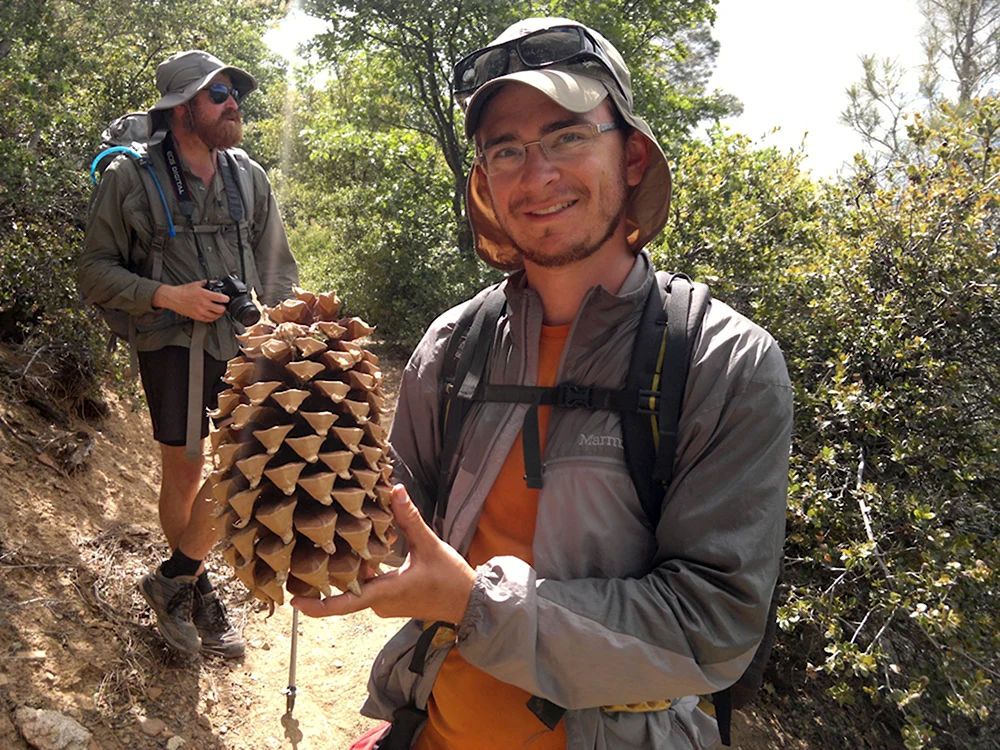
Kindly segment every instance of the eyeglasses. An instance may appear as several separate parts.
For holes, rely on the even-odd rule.
[[[477,154],[476,159],[487,174],[491,176],[510,174],[520,170],[525,163],[528,146],[538,145],[548,160],[552,162],[564,161],[577,157],[586,151],[600,134],[618,128],[618,123],[613,122],[601,124],[589,123],[565,127],[548,134],[536,141],[527,143],[515,142],[505,142],[494,145]]]
[[[614,65],[601,46],[583,28],[576,26],[557,26],[541,30],[503,44],[478,50],[461,59],[454,68],[454,93],[463,105],[477,89],[489,81],[520,69],[536,69],[573,61],[596,60],[610,73],[623,94],[627,91],[615,71]],[[519,64],[512,68],[510,50],[515,50]]]
[[[225,103],[230,94],[238,106],[240,104],[245,95],[236,88],[227,86],[225,84],[217,83],[207,87],[208,96],[212,103],[219,105]]]

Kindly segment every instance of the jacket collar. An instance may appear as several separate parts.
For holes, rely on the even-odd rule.
[[[637,254],[632,268],[617,294],[610,293],[600,285],[593,287],[586,293],[573,321],[573,329],[579,329],[582,325],[592,329],[603,329],[620,321],[631,314],[641,312],[651,285],[656,282],[651,260],[647,251],[643,250]],[[504,288],[511,317],[518,317],[525,311],[530,310],[532,315],[541,315],[542,305],[537,293],[528,287],[525,273],[523,269],[513,272],[507,279]]]

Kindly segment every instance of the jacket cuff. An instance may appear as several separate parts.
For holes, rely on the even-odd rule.
[[[144,278],[140,278],[136,285],[135,302],[138,309],[136,313],[140,314],[155,311],[152,302],[152,298],[155,292],[162,284],[162,282]]]
[[[469,602],[464,616],[459,626],[457,634],[457,642],[462,643],[472,636],[485,618],[485,605],[488,598],[487,589],[495,584],[496,573],[488,563],[476,568],[476,576],[470,596]]]

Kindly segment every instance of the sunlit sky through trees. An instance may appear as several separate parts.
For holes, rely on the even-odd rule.
[[[847,126],[840,123],[838,118],[848,102],[845,90],[862,77],[859,55],[868,54],[896,59],[909,71],[905,87],[908,92],[917,91],[918,67],[923,61],[919,36],[923,21],[915,0],[842,0],[838,2],[804,2],[799,0],[719,0],[714,36],[722,45],[711,85],[738,96],[745,106],[744,114],[727,123],[757,140],[767,133],[766,142],[785,148],[797,148],[805,134],[806,167],[817,177],[831,176],[861,148],[861,139]],[[781,131],[769,134],[778,125]]]
[[[917,89],[917,67],[923,62],[919,38],[922,19],[915,0],[842,0],[836,3],[795,0],[719,0],[714,35],[722,45],[710,86],[735,95],[744,103],[744,115],[727,121],[727,125],[767,144],[786,149],[797,148],[805,135],[806,166],[817,177],[833,176],[861,147],[860,138],[848,127],[838,119],[848,100],[844,91],[861,77],[860,55],[869,54],[896,59],[911,71],[905,88],[911,93]],[[321,23],[296,10],[265,38],[275,51],[292,59],[295,47],[323,27]]]

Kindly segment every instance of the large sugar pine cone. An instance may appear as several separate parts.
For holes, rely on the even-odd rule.
[[[283,604],[285,589],[293,595],[331,595],[332,587],[360,594],[359,567],[364,560],[375,570],[388,555],[395,535],[389,510],[391,469],[382,419],[386,411],[377,358],[360,343],[374,330],[359,318],[338,318],[341,304],[335,293],[315,294],[296,288],[296,298],[265,310],[265,318],[240,336],[243,354],[229,361],[224,379],[231,387],[219,395],[218,407],[212,414],[218,428],[212,435],[215,470],[211,476],[224,557],[253,595],[270,604]]]

